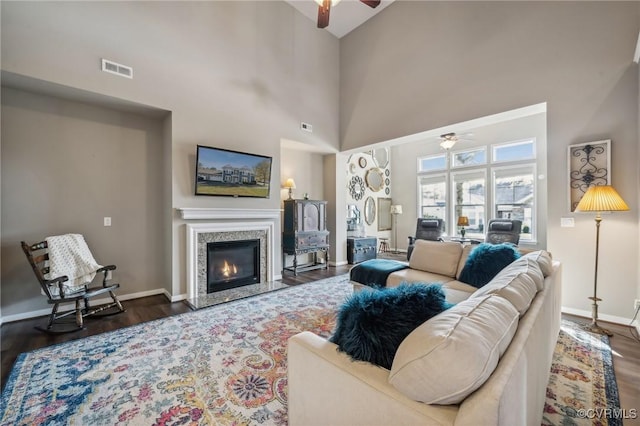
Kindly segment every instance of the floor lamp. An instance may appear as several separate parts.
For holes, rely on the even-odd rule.
[[[394,254],[398,254],[399,253],[398,249],[397,230],[398,232],[397,225],[397,221],[398,215],[402,214],[402,205],[391,205],[390,209],[390,213],[395,216],[394,217],[395,221],[394,225],[395,233],[395,249]]]
[[[601,186],[593,186],[588,189],[577,206],[575,211],[596,212],[595,223],[596,221],[596,241],[595,268],[593,296],[588,298],[593,301],[592,306],[592,322],[585,329],[592,332],[600,334],[613,335],[610,331],[599,326],[597,322],[598,316],[598,301],[603,300],[597,297],[598,261],[599,244],[600,222],[602,221],[601,212],[606,211],[627,211],[630,209],[613,187],[600,185]]]

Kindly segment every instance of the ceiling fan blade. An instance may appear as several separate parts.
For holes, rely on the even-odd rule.
[[[323,4],[318,7],[318,11],[317,28],[323,28],[327,27],[329,23],[331,0],[323,0]]]
[[[363,3],[372,8],[376,8],[381,2],[381,0],[359,0]]]

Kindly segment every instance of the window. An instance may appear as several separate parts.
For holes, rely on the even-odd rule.
[[[439,218],[446,222],[446,175],[437,175],[435,176],[423,176],[419,178],[419,192],[420,214],[420,218]]]
[[[452,185],[452,195],[454,198],[452,202],[454,210],[454,223],[457,223],[457,218],[461,216],[468,216],[469,223],[468,227],[465,227],[468,237],[482,237],[484,233],[485,216],[486,186],[485,170],[479,172],[463,173],[457,173],[453,174]]]
[[[493,148],[493,162],[498,162],[517,161],[527,159],[535,159],[535,146],[533,138],[528,140],[494,145]]]
[[[466,236],[480,239],[484,237],[486,225],[489,219],[502,218],[520,219],[522,223],[521,242],[536,242],[536,140],[531,138],[517,141],[479,146],[460,151],[442,153],[418,158],[418,216],[425,218],[439,218],[444,220],[447,235],[459,235],[457,221],[459,216],[468,216],[469,226],[465,226]]]
[[[533,165],[523,167],[499,168],[494,169],[494,186],[493,190],[494,198],[494,218],[518,219],[522,221],[522,226],[521,239],[531,240],[534,234],[533,227],[535,192],[535,169]]]
[[[447,168],[446,161],[446,154],[441,154],[437,155],[420,158],[418,160],[418,172],[425,172],[439,170],[443,170]]]
[[[452,154],[452,167],[460,167],[477,165],[486,164],[486,147],[481,147],[483,148],[478,149],[456,152]]]

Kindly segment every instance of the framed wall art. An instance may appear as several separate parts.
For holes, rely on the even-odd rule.
[[[611,185],[611,140],[602,140],[600,141],[590,142],[572,145],[568,147],[569,210],[573,212],[587,190],[591,185]]]

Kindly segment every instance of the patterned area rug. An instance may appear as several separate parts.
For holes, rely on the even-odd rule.
[[[336,309],[352,290],[347,274],[143,324],[50,347],[20,355],[2,393],[0,425],[76,424],[81,425],[287,425],[286,343],[289,337],[305,329],[327,338],[334,327]],[[580,409],[618,407],[617,389],[611,366],[611,354],[605,340],[591,336],[564,322],[556,352],[544,418],[544,425],[585,424],[576,415]],[[596,412],[584,411],[586,417]]]
[[[337,307],[352,290],[347,274],[143,324],[19,355],[2,395],[2,425],[74,424],[81,425],[287,425],[286,343],[289,337],[307,329],[327,338],[333,329]]]
[[[613,368],[612,355],[608,337],[588,332],[580,328],[577,324],[567,321],[562,321],[560,333],[554,354],[543,417],[542,425],[621,425],[624,414],[620,408],[618,391]]]

